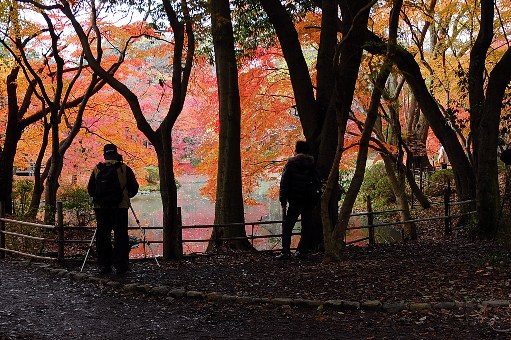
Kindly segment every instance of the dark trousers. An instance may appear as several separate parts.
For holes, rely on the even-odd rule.
[[[118,270],[127,270],[129,265],[129,254],[130,250],[128,232],[128,209],[124,208],[97,208],[95,211],[97,223],[96,244],[96,248],[98,256],[98,266],[101,268],[114,266]],[[111,232],[114,231],[114,244],[112,248]]]
[[[310,249],[310,245],[312,238],[312,227],[313,222],[312,213],[313,208],[311,204],[307,202],[289,202],[289,206],[283,223],[282,232],[282,253],[290,253],[291,238],[293,229],[300,215],[301,215],[301,238],[297,250],[301,253],[306,254]]]

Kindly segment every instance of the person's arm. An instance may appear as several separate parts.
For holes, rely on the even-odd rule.
[[[126,177],[127,181],[126,184],[129,198],[130,197],[131,198],[135,196],[138,193],[139,185],[137,181],[134,173],[130,167],[126,166]]]
[[[280,202],[283,207],[287,206],[287,199],[289,180],[289,173],[288,164],[285,165],[281,178],[280,184],[279,197]]]
[[[91,171],[91,174],[88,182],[87,189],[89,196],[93,197],[95,193],[95,185],[96,187],[95,180],[96,182],[95,175],[94,171],[95,170]]]

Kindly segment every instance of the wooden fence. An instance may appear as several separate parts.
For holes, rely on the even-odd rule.
[[[55,260],[62,261],[65,257],[65,244],[89,244],[92,240],[74,239],[66,239],[64,231],[76,229],[79,227],[63,226],[63,218],[62,203],[58,201],[56,225],[47,225],[21,221],[5,218],[4,204],[0,201],[0,258],[4,258],[6,253],[12,253],[32,258],[48,260]],[[397,226],[405,224],[440,220],[444,220],[444,232],[447,234],[453,231],[452,223],[453,219],[473,214],[476,212],[466,208],[462,214],[452,214],[452,207],[467,204],[473,205],[474,201],[450,201],[450,194],[446,193],[443,202],[433,203],[444,205],[444,215],[405,221],[395,221],[375,223],[375,217],[381,214],[395,213],[402,211],[398,209],[373,212],[371,198],[367,197],[367,211],[352,213],[351,217],[362,216],[367,216],[367,225],[348,227],[347,231],[367,229],[367,236],[358,239],[347,241],[345,239],[346,244],[354,244],[366,242],[370,245],[376,244],[375,229],[387,226]],[[239,223],[223,224],[185,225],[179,222],[181,251],[184,243],[209,243],[211,238],[191,239],[183,239],[181,231],[189,229],[215,229],[231,227],[245,228],[250,227],[246,238],[254,245],[255,239],[281,238],[282,234],[258,235],[254,233],[256,226],[271,225],[282,225],[282,220],[262,221]],[[30,253],[17,249],[11,249],[6,246],[6,236],[33,240],[41,242],[41,249],[47,244],[53,244],[57,246],[56,256],[45,256]],[[13,225],[22,225],[49,231],[52,237],[36,236],[6,230],[6,224]],[[146,245],[163,243],[162,239],[150,240],[145,240],[145,230],[162,230],[162,227],[142,227],[137,221],[138,227],[129,227],[130,231],[139,228],[144,236],[144,240],[138,241],[144,246],[144,257],[147,257]],[[246,237],[222,238],[217,240],[228,240],[241,239]],[[292,235],[300,235],[300,231],[294,231]],[[80,227],[92,230],[95,227]],[[270,249],[271,252],[280,249]],[[181,216],[179,207],[179,216]]]

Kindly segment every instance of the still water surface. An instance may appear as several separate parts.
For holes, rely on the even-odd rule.
[[[181,207],[183,226],[214,224],[214,202],[201,196],[199,190],[204,184],[204,177],[186,175],[178,179],[181,186],[178,189],[178,206]],[[145,227],[162,227],[162,204],[159,191],[158,192],[140,193],[132,199],[132,205],[141,225]],[[272,200],[264,196],[270,184],[266,184],[256,196],[256,200],[259,204],[255,206],[245,207],[245,222],[266,221],[276,221],[282,219],[280,205],[278,200]],[[269,224],[261,226],[246,226],[247,235],[258,235],[279,234],[281,230],[281,224]],[[211,229],[183,229],[183,240],[204,240],[209,238],[211,234]],[[258,250],[280,248],[280,238],[271,238],[254,240],[254,245]],[[208,242],[185,242],[182,248],[185,254],[205,251]],[[145,250],[147,256],[162,254],[162,243],[151,243]],[[146,230],[146,237],[147,241],[162,240],[161,230]],[[136,257],[144,256],[144,250],[142,244],[136,249],[132,250],[131,256]],[[136,221],[132,213],[130,212],[129,226],[137,226]],[[130,231],[134,237],[142,238],[140,231]]]

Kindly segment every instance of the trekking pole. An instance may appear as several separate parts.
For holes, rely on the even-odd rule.
[[[141,231],[143,238],[143,243],[148,245],[149,250],[155,261],[158,267],[161,267],[157,259],[157,258],[152,249],[150,242],[147,242],[145,230],[143,229],[137,216],[131,204],[130,203],[130,208],[137,224],[139,228]]]
[[[96,228],[92,237],[91,241],[87,250],[85,258],[81,267],[80,272],[82,272],[84,267],[89,254],[95,239],[96,238],[97,228]]]

